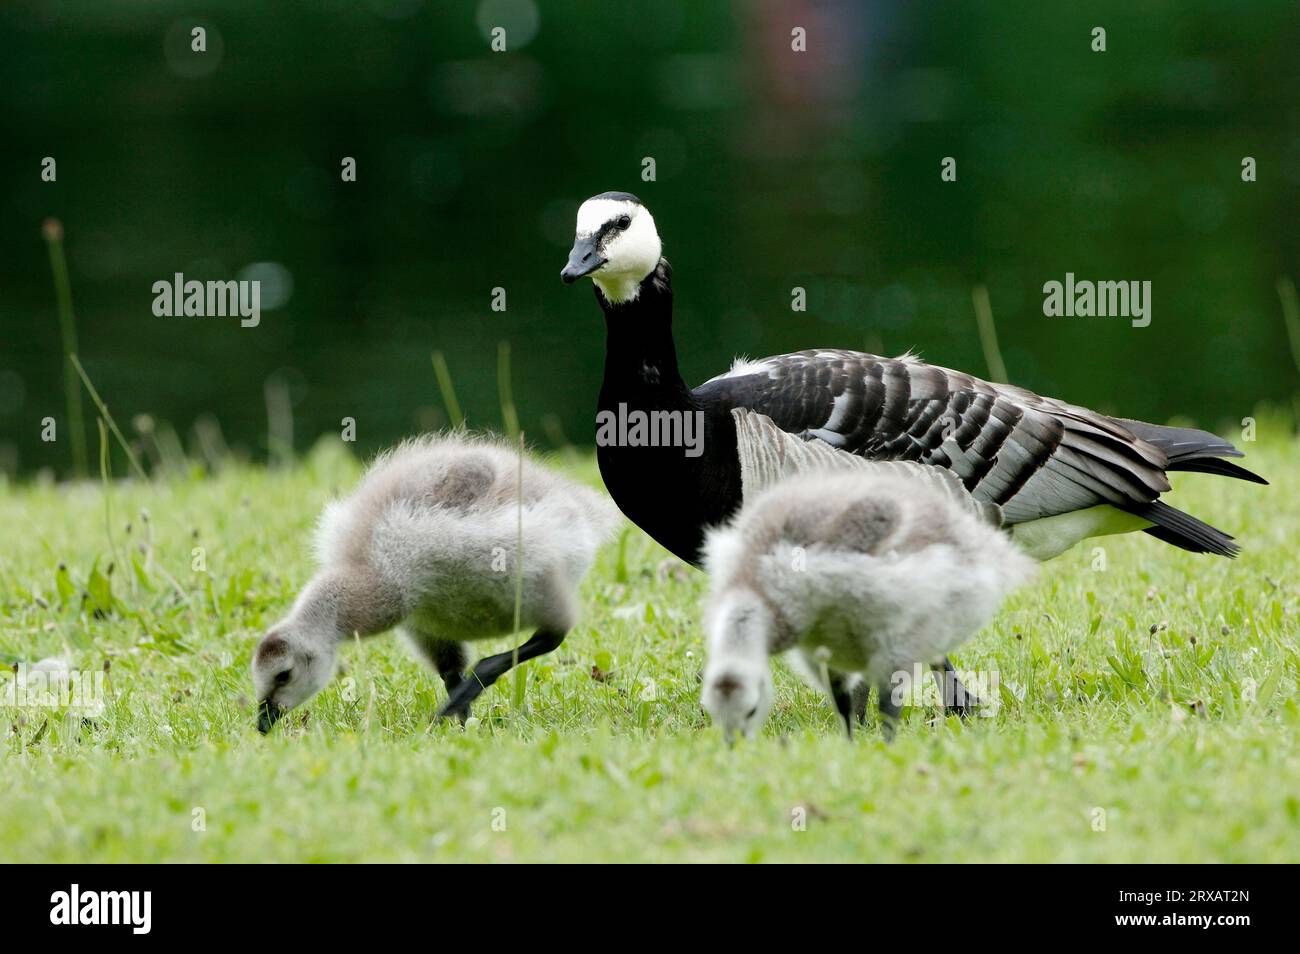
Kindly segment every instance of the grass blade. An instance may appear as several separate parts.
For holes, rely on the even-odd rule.
[[[507,437],[513,441],[521,436],[516,408],[512,396],[510,376],[510,343],[503,340],[498,345],[498,388],[504,431]]]
[[[452,429],[461,429],[465,424],[465,417],[457,400],[448,366],[442,351],[434,351],[431,357],[439,387],[450,422]]]
[[[991,380],[997,383],[1009,383],[1006,367],[1000,351],[990,302],[986,286],[976,285],[973,290],[972,294],[979,330],[980,338]]]
[[[1298,371],[1300,371],[1300,302],[1297,298],[1297,292],[1294,284],[1290,278],[1284,276],[1277,279],[1277,289],[1281,302],[1293,360]]]
[[[147,482],[148,478],[139,461],[123,435],[114,419],[84,370],[76,354],[70,354],[69,358],[71,362],[97,407],[101,415],[108,424],[126,455],[133,468],[142,480]]]
[[[70,432],[74,472],[76,478],[84,478],[87,473],[87,449],[80,392],[75,379],[72,366],[78,349],[76,331],[71,299],[70,281],[63,246],[63,227],[59,220],[51,218],[44,222],[43,234],[47,244],[55,289],[61,339],[64,356],[64,383],[67,412],[67,427]]]
[[[294,427],[291,397],[288,382],[278,374],[272,374],[264,381],[264,398],[267,410],[268,424],[268,450],[273,468],[287,469],[293,462],[293,441]]]
[[[512,704],[512,714],[518,713],[523,705],[526,681],[525,673],[519,666],[518,652],[521,623],[522,593],[523,533],[523,515],[522,492],[524,461],[524,435],[521,431],[518,436],[517,532],[517,545],[515,565],[515,590],[514,617],[515,647],[513,651],[512,665],[514,673]]]

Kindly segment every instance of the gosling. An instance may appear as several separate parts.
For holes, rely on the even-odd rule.
[[[339,646],[354,635],[371,636],[398,626],[414,652],[440,675],[450,696],[439,717],[468,718],[473,700],[511,667],[557,649],[577,620],[577,587],[618,518],[612,503],[603,495],[557,475],[510,447],[459,432],[410,440],[376,458],[351,496],[326,506],[315,534],[319,570],[302,590],[288,615],[272,627],[257,645],[252,666],[260,731],[264,733],[287,711],[308,701],[334,677]],[[496,637],[515,631],[516,566],[521,520],[523,557],[519,625],[536,631],[517,650],[484,657],[468,672],[468,641]]]
[[[709,532],[704,559],[712,581],[706,620],[707,661],[703,678],[702,704],[730,739],[737,733],[750,737],[766,720],[774,695],[769,656],[789,651],[793,669],[830,696],[851,734],[853,714],[865,714],[865,689],[877,688],[883,733],[890,739],[902,705],[892,690],[895,673],[911,673],[918,664],[936,664],[989,621],[1006,595],[1032,574],[1036,564],[990,521],[990,508],[971,499],[954,476],[951,486],[936,486],[933,474],[912,473],[910,464],[892,462],[838,471],[817,470],[782,479],[755,495],[728,525]]]

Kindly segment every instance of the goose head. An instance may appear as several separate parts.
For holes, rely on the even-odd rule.
[[[258,729],[265,735],[285,712],[307,701],[323,688],[334,676],[337,656],[337,640],[326,629],[315,630],[308,621],[289,619],[275,625],[264,635],[255,652],[252,666],[254,686],[258,703]]]
[[[634,195],[622,192],[606,192],[586,200],[578,210],[574,245],[560,278],[570,284],[589,274],[609,303],[619,304],[635,299],[639,293],[641,282],[655,270],[661,257],[662,246],[652,215]]]

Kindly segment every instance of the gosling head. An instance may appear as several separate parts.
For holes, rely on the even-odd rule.
[[[749,738],[763,725],[773,704],[774,688],[770,665],[770,649],[774,620],[771,609],[752,591],[737,588],[715,593],[706,622],[707,662],[703,673],[702,704],[730,741],[738,733]],[[714,572],[714,561],[709,561],[710,572]]]
[[[257,728],[265,735],[285,712],[307,701],[323,688],[334,676],[337,656],[337,640],[327,633],[315,631],[310,625],[299,621],[286,620],[277,624],[266,633],[255,651],[252,668],[255,691],[259,703]]]
[[[774,687],[770,667],[766,660],[762,661],[743,659],[711,660],[705,670],[701,702],[715,723],[721,727],[728,742],[738,734],[750,738],[762,727],[771,709],[774,697]]]
[[[606,192],[588,199],[578,210],[575,243],[560,277],[567,284],[589,274],[608,301],[616,305],[635,299],[639,293],[641,282],[655,270],[661,257],[662,245],[651,214],[634,195],[622,192]]]

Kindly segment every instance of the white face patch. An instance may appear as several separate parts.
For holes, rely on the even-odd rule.
[[[580,206],[577,217],[576,232],[577,237],[587,237],[599,230],[604,224],[623,214],[631,215],[638,207],[636,203],[624,200],[606,199],[589,199]]]
[[[628,229],[615,229],[608,232],[599,251],[607,261],[590,275],[609,302],[617,304],[632,300],[638,296],[641,282],[655,270],[662,253],[662,247],[653,218],[645,207],[631,201],[615,199],[590,199],[583,203],[577,214],[576,237],[580,239],[596,234],[607,224],[625,215],[630,218]]]

